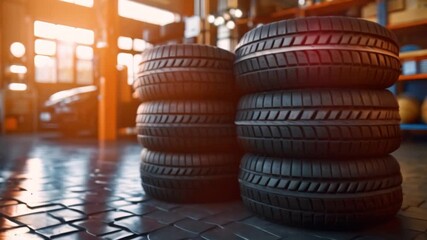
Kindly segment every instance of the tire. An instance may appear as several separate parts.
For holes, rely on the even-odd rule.
[[[243,157],[239,179],[242,199],[245,206],[257,214],[272,220],[291,225],[305,227],[337,229],[346,228],[356,228],[385,220],[395,215],[402,205],[402,192],[401,185],[402,179],[398,162],[391,156],[377,158],[342,160],[285,159],[265,157],[247,154]]]
[[[399,48],[395,35],[380,25],[372,22],[360,19],[334,16],[335,17],[314,17],[286,20],[264,25],[248,32],[244,35],[236,49],[235,73],[237,85],[242,92],[247,93],[297,88],[357,88],[382,89],[390,86],[397,81],[400,73],[400,61],[398,56]]]
[[[239,195],[238,184],[238,176],[239,156],[232,154],[182,154],[154,152],[142,150],[141,174],[142,186],[147,194],[155,198],[167,201],[181,203],[222,201],[234,199],[238,199]]]
[[[138,109],[137,123],[138,139],[142,146],[151,150],[158,151],[191,152],[226,152],[235,151],[237,146],[235,125],[233,124],[235,111],[234,102],[220,101],[158,101],[152,102],[142,103]]]
[[[190,44],[184,44],[180,45],[172,45],[156,47],[151,49],[145,50],[142,56],[142,62],[139,66],[139,75],[133,86],[142,100],[175,99],[208,99],[229,98],[234,97],[235,87],[233,68],[234,54],[225,50],[216,47],[210,46]]]
[[[400,121],[397,102],[392,94],[385,90],[332,90],[318,89],[316,90],[304,90],[280,91],[248,95],[242,98],[239,104],[236,120],[238,139],[245,151],[273,157],[347,158],[382,156],[392,152],[398,148],[401,140],[400,133]]]

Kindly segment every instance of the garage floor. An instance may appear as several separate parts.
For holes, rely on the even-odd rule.
[[[150,199],[142,192],[139,181],[139,160],[140,146],[133,140],[122,140],[116,143],[100,145],[94,140],[85,139],[75,140],[64,140],[53,136],[0,136],[0,239],[100,239],[226,239],[298,239],[412,239],[423,240],[427,239],[427,142],[406,143],[394,154],[400,162],[404,179],[404,202],[401,211],[397,217],[384,224],[360,231],[348,232],[328,232],[299,229],[274,224],[254,216],[243,207],[240,202],[209,204],[177,205]]]

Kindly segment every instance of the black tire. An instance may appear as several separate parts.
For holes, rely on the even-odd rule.
[[[235,126],[233,125],[235,110],[234,103],[225,101],[186,101],[162,101],[142,103],[138,109],[137,122],[138,139],[142,146],[151,150],[158,151],[191,152],[224,152],[235,151],[237,146]]]
[[[263,157],[249,154],[243,157],[241,165],[241,171],[239,179],[242,199],[244,204],[252,211],[268,219],[291,225],[306,227],[338,229],[343,228],[355,228],[382,221],[394,216],[400,208],[402,203],[402,192],[401,185],[402,179],[398,162],[392,156],[364,159],[354,159],[345,161],[336,160],[287,159]]]
[[[235,90],[235,86],[233,68],[234,54],[225,50],[213,46],[190,44],[183,44],[181,45],[170,45],[157,47],[150,49],[144,51],[142,55],[143,60],[139,67],[139,75],[134,84],[134,88],[142,100],[173,99],[206,99],[229,98],[233,97]]]
[[[234,199],[238,199],[239,195],[238,184],[238,176],[239,156],[232,154],[182,154],[153,152],[142,150],[141,174],[142,186],[147,194],[155,198],[167,201],[183,203],[198,202],[205,202],[222,201]]]
[[[360,19],[334,16],[335,17],[314,17],[286,20],[264,25],[248,32],[244,35],[236,49],[235,71],[237,84],[240,90],[246,93],[297,88],[331,88],[335,87],[364,88],[382,89],[391,86],[398,79],[400,72],[400,61],[398,56],[399,48],[395,35],[380,25],[372,22]]]
[[[255,94],[245,96],[240,101],[236,118],[237,132],[241,146],[248,152],[275,157],[292,157],[329,158],[333,157],[346,158],[382,156],[395,150],[399,147],[401,139],[400,132],[398,105],[394,97],[388,90],[334,90],[318,89],[316,90],[303,90],[281,91]]]

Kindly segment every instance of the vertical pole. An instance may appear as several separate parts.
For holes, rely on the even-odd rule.
[[[388,22],[388,16],[387,1],[385,0],[377,0],[377,17],[378,23],[382,25],[383,26],[387,26]]]
[[[99,83],[100,89],[99,115],[98,124],[99,122],[98,131],[98,139],[102,141],[111,140],[115,140],[117,137],[117,91],[118,83],[116,66],[117,64],[117,52],[118,52],[116,44],[119,24],[118,20],[118,1],[103,0],[97,3],[105,5],[103,6],[98,6],[105,8],[104,14],[102,14],[106,23],[105,29],[101,29],[106,32],[107,47],[100,49],[100,79]]]
[[[250,29],[254,27],[254,20],[256,16],[257,12],[256,13],[257,9],[257,0],[250,0],[250,4],[249,17],[248,16],[249,21],[248,22],[248,26]]]
[[[5,133],[4,122],[4,107],[3,96],[4,80],[3,70],[4,68],[3,63],[4,65],[4,61],[3,57],[6,55],[3,52],[3,48],[4,48],[2,39],[4,35],[3,34],[3,15],[4,17],[3,10],[3,6],[4,2],[0,0],[0,134],[4,134]]]

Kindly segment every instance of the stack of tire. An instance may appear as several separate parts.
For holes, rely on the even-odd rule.
[[[236,49],[235,73],[238,87],[246,95],[241,98],[237,111],[236,120],[239,142],[246,153],[242,159],[239,180],[242,200],[249,209],[265,218],[291,225],[319,228],[349,228],[358,227],[384,220],[396,214],[402,204],[401,176],[399,163],[389,154],[400,146],[400,134],[398,105],[393,95],[384,89],[397,81],[400,72],[399,49],[395,36],[378,24],[358,19],[342,17],[310,17],[271,23],[254,29],[245,34]]]
[[[220,201],[238,197],[238,174],[240,157],[236,151],[237,147],[236,132],[234,123],[235,109],[234,91],[235,87],[233,68],[234,54],[218,48],[204,45],[183,44],[156,47],[143,52],[138,77],[134,84],[134,88],[142,102],[138,109],[136,122],[138,134],[138,140],[143,147],[141,167],[141,175],[142,185],[146,193],[157,199],[175,202],[197,202]]]

